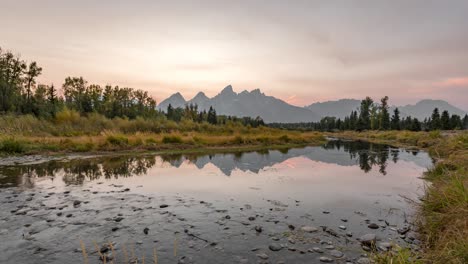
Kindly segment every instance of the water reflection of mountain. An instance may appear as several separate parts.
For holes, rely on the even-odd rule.
[[[417,165],[423,167],[427,167],[431,165],[429,156],[425,152],[411,151],[407,151],[390,147],[386,145],[376,144],[358,141],[348,141],[332,140],[323,146],[319,147],[314,147],[298,148],[280,151],[274,150],[263,152],[254,152],[231,154],[222,154],[193,157],[187,156],[168,156],[164,157],[172,166],[177,167],[181,166],[187,160],[194,164],[200,169],[211,163],[220,169],[225,175],[230,176],[233,170],[250,171],[256,173],[263,169],[296,157],[305,157],[311,160],[343,166],[352,166],[359,165],[363,171],[370,171],[372,167],[377,166],[382,174],[386,174],[386,167],[388,160],[395,163],[399,160],[413,162]]]
[[[208,164],[212,164],[220,169],[227,177],[236,169],[257,173],[261,170],[295,157],[304,157],[314,161],[335,164],[342,166],[359,166],[363,171],[367,172],[373,169],[378,169],[381,174],[385,175],[388,163],[402,161],[412,162],[418,166],[427,167],[431,166],[431,161],[427,153],[414,151],[407,151],[390,147],[389,146],[356,141],[346,141],[332,140],[323,146],[278,150],[225,154],[203,155],[164,155],[160,157],[165,163],[177,168],[187,163],[193,164],[200,170]],[[12,185],[30,187],[34,185],[34,178],[38,178],[62,174],[66,184],[81,184],[86,180],[96,180],[102,178],[106,179],[122,177],[129,177],[147,174],[147,170],[157,165],[158,156],[138,156],[134,157],[122,156],[104,157],[90,159],[74,160],[66,162],[54,161],[41,164],[22,166],[12,166],[0,167],[0,188]]]

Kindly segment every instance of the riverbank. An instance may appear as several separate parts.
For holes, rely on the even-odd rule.
[[[302,133],[268,129],[264,131],[260,129],[253,129],[250,133],[216,134],[211,134],[195,132],[183,133],[164,133],[160,134],[152,133],[135,133],[131,134],[113,133],[107,132],[99,135],[68,137],[57,137],[49,136],[45,137],[23,136],[4,136],[0,135],[0,152],[3,156],[20,155],[32,155],[37,154],[48,155],[52,155],[72,153],[84,153],[91,154],[107,152],[141,152],[148,151],[166,153],[197,152],[220,151],[253,150],[268,148],[284,148],[301,146],[323,144],[326,140],[322,133],[314,132]]]
[[[434,167],[425,173],[425,177],[431,184],[427,186],[426,193],[420,204],[417,224],[425,248],[421,256],[423,262],[434,263],[468,263],[468,132],[421,132],[393,131],[383,132],[373,131],[371,132],[350,132],[330,133],[329,136],[387,144],[409,148],[415,148],[427,150],[436,162]],[[398,253],[381,259],[382,263],[386,263],[392,258],[394,263],[405,263],[404,259],[399,259],[402,255]]]

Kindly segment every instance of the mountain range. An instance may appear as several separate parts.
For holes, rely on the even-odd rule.
[[[254,117],[261,116],[266,123],[279,122],[285,123],[308,122],[315,122],[326,116],[334,116],[339,118],[343,118],[349,115],[351,111],[359,109],[361,101],[356,99],[342,99],[335,101],[318,102],[304,107],[300,107],[289,104],[284,101],[272,96],[267,96],[258,89],[238,93],[234,92],[232,86],[228,85],[218,94],[211,98],[207,97],[203,92],[199,92],[196,96],[187,101],[180,93],[176,93],[164,100],[158,105],[158,109],[165,111],[170,104],[174,107],[184,107],[189,104],[197,104],[199,110],[208,110],[211,106],[221,115],[228,115],[242,117],[247,116]],[[463,117],[467,112],[448,103],[442,100],[436,100],[426,99],[420,101],[413,105],[395,106],[390,107],[390,111],[393,112],[394,108],[398,107],[402,117],[409,116],[415,117],[421,120],[430,116],[434,108],[438,108],[441,113],[445,109],[451,114],[457,114]]]
[[[242,117],[246,116],[255,117],[260,116],[266,122],[313,122],[319,120],[320,116],[305,108],[291,105],[281,100],[271,96],[267,96],[258,89],[253,90],[249,92],[245,91],[238,93],[234,92],[232,86],[228,85],[216,96],[209,98],[202,92],[198,93],[195,97],[190,100],[186,101],[180,93],[174,94],[159,104],[158,109],[165,111],[170,103],[174,107],[183,107],[187,104],[197,104],[199,110],[208,110],[211,105],[216,110],[217,114],[224,115],[228,115]]]

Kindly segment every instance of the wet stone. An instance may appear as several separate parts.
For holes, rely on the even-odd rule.
[[[268,255],[264,253],[259,253],[261,254],[257,254],[257,257],[261,259],[264,259],[265,260],[269,258],[269,256]]]
[[[304,226],[300,228],[302,229],[301,230],[305,232],[310,233],[316,232],[319,230],[315,227],[311,226]]]
[[[272,251],[279,251],[284,248],[279,244],[275,243],[274,243],[270,245],[269,244],[269,249]]]
[[[334,260],[328,257],[321,257],[320,256],[319,261],[326,263],[330,263],[335,261]]]
[[[361,236],[359,240],[360,240],[361,244],[369,246],[375,245],[376,241],[376,235],[374,234],[368,234]]]
[[[313,247],[312,249],[309,249],[309,252],[322,253],[324,252],[321,248],[317,247]]]
[[[336,258],[342,258],[344,255],[341,251],[337,250],[332,250],[328,253],[332,256]]]
[[[373,229],[378,229],[379,227],[379,225],[375,223],[370,223],[368,226],[368,228]]]
[[[360,258],[355,262],[358,264],[370,264],[371,262],[369,258]]]
[[[163,204],[158,207],[160,208],[166,208],[170,206],[166,204],[165,204]]]

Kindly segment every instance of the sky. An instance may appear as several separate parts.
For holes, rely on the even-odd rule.
[[[370,96],[376,99],[388,95],[393,106],[414,103],[421,99],[442,99],[468,111],[468,1],[395,0],[389,1],[329,1],[295,0],[287,1],[265,0],[208,1],[106,0],[29,0],[0,0],[0,48],[12,51],[28,61],[37,61],[44,70],[38,81],[61,86],[66,76],[82,76],[90,83],[119,85],[147,90],[158,102],[176,92],[181,92],[188,100],[201,90],[211,97],[230,83],[237,92],[259,88],[266,94],[277,97],[295,105],[302,106],[321,101]]]

